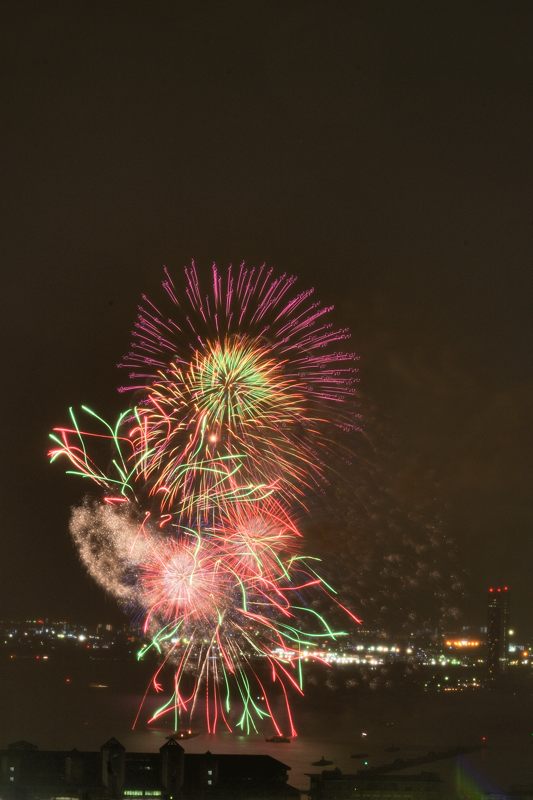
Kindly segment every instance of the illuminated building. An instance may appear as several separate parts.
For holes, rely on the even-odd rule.
[[[508,586],[491,586],[488,591],[487,643],[487,664],[490,677],[494,678],[506,671],[508,660],[509,603],[510,592]]]

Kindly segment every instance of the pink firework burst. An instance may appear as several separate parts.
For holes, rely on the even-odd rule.
[[[139,397],[139,424],[133,439],[135,453],[153,495],[158,495],[166,510],[181,500],[181,510],[190,510],[192,496],[210,501],[210,487],[223,487],[222,497],[256,482],[256,477],[286,500],[300,498],[323,477],[323,466],[331,447],[331,427],[355,428],[357,418],[354,405],[356,374],[354,354],[335,349],[350,336],[345,329],[336,329],[328,319],[332,308],[319,304],[312,289],[296,292],[296,278],[284,274],[277,276],[267,267],[219,270],[214,264],[209,288],[203,290],[194,264],[184,271],[184,288],[180,294],[166,269],[164,306],[158,307],[144,296],[134,328],[132,347],[120,366],[130,369],[131,384],[120,390],[135,390]]]
[[[329,317],[333,307],[323,305],[314,298],[314,289],[295,291],[297,278],[284,273],[276,276],[273,269],[265,266],[249,268],[243,264],[235,271],[230,265],[225,271],[213,264],[210,286],[206,292],[202,287],[194,261],[185,271],[184,297],[180,298],[173,279],[166,267],[163,288],[171,306],[168,314],[144,296],[134,328],[132,346],[120,365],[130,370],[131,384],[121,390],[141,389],[165,379],[172,381],[171,365],[189,366],[194,350],[203,350],[212,342],[220,342],[236,334],[245,334],[248,339],[264,343],[279,360],[285,363],[286,374],[291,376],[296,384],[304,387],[308,399],[330,407],[353,396],[355,383],[354,354],[335,350],[338,344],[350,338],[349,330],[335,328]]]
[[[152,545],[148,556],[142,565],[140,577],[141,592],[144,605],[149,609],[146,617],[145,630],[154,619],[166,622],[184,620],[196,623],[215,618],[218,611],[223,608],[228,598],[228,573],[224,568],[217,548],[208,540],[193,536],[177,540],[170,538],[158,540]]]
[[[259,581],[273,584],[288,577],[286,564],[288,559],[299,550],[301,542],[301,534],[283,504],[270,496],[267,500],[237,504],[226,504],[220,515],[220,521],[212,528],[212,535],[219,543],[225,554],[225,561],[237,575],[248,582]]]

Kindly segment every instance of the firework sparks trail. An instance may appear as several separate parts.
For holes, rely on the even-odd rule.
[[[302,554],[303,539],[293,512],[305,506],[305,491],[322,481],[332,447],[328,430],[354,428],[355,356],[331,349],[348,337],[348,331],[335,329],[328,320],[331,310],[313,299],[313,290],[295,292],[295,277],[275,274],[265,267],[221,271],[213,265],[209,291],[204,293],[194,264],[184,272],[184,290],[180,295],[166,268],[163,285],[170,312],[161,311],[145,296],[134,328],[132,348],[121,364],[129,369],[134,402],[112,425],[84,405],[79,413],[70,408],[70,425],[53,429],[50,459],[66,458],[72,467],[66,471],[88,480],[102,491],[101,501],[87,501],[72,512],[71,532],[85,566],[97,582],[135,613],[142,612],[145,641],[138,654],[139,659],[155,653],[160,661],[145,694],[162,692],[167,667],[173,666],[172,694],[151,714],[150,722],[170,717],[175,728],[191,725],[203,700],[207,732],[214,732],[220,724],[249,733],[268,717],[278,735],[284,728],[296,736],[288,691],[303,692],[302,659],[311,657],[319,644],[347,634],[334,628],[313,608],[319,595],[342,610],[348,622],[359,622],[315,569],[317,560]],[[266,686],[279,686],[282,718]]]

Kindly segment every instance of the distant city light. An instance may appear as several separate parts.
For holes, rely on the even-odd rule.
[[[481,645],[481,641],[476,639],[475,640],[469,639],[449,639],[445,641],[446,646],[452,648],[457,649],[476,648]]]

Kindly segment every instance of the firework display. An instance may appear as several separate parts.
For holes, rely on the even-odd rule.
[[[278,275],[265,267],[221,270],[213,265],[209,288],[203,288],[195,264],[184,270],[182,292],[165,268],[162,306],[143,296],[130,351],[119,366],[129,371],[129,381],[120,391],[131,393],[132,403],[112,425],[87,407],[70,411],[70,424],[53,429],[50,460],[67,459],[70,473],[88,480],[102,492],[73,511],[70,529],[83,563],[96,581],[141,619],[146,640],[137,657],[157,656],[157,665],[138,715],[150,693],[164,692],[167,675],[173,675],[163,703],[150,713],[150,722],[169,717],[174,728],[187,727],[202,713],[208,733],[221,726],[250,733],[267,717],[277,734],[296,735],[289,693],[303,693],[303,659],[316,658],[317,645],[346,635],[316,610],[326,603],[341,609],[347,625],[359,620],[337,600],[335,590],[319,576],[318,559],[305,555],[298,519],[305,510],[305,495],[325,478],[334,450],[334,428],[344,431],[354,426],[355,356],[335,349],[349,334],[329,322],[330,310],[314,299],[313,290],[295,291],[295,277]]]

